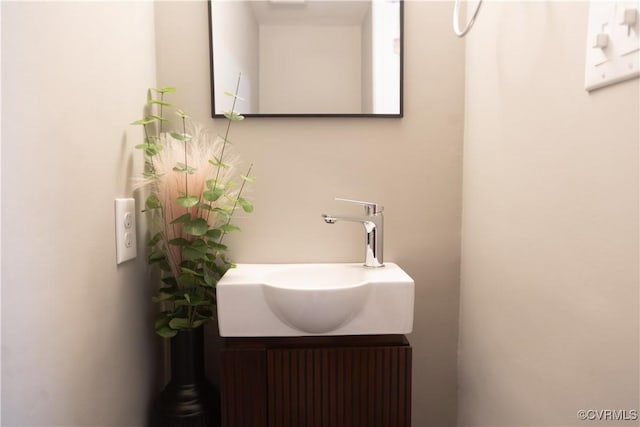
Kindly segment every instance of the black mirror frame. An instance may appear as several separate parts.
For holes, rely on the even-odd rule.
[[[398,0],[400,11],[400,80],[399,113],[395,114],[389,113],[375,114],[377,113],[350,113],[346,114],[318,113],[253,113],[241,114],[246,117],[304,117],[349,117],[359,118],[363,117],[376,118],[401,118],[403,117],[404,73],[404,4],[405,0]],[[212,6],[212,0],[208,0],[209,43],[210,63],[210,82],[211,104],[211,114],[213,118],[224,118],[224,114],[215,114],[214,66],[213,41]]]

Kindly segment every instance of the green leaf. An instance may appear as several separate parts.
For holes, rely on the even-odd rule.
[[[199,239],[193,242],[189,245],[184,247],[182,251],[184,258],[191,260],[197,260],[205,257],[208,249],[207,244],[203,240]],[[194,271],[195,275],[202,276]]]
[[[203,197],[206,201],[213,202],[218,200],[224,193],[224,189],[222,188],[217,188],[214,190],[207,190],[202,193]]]
[[[206,220],[202,218],[197,218],[185,224],[183,229],[185,233],[196,236],[201,236],[205,234],[208,230],[209,226]]]
[[[196,328],[211,320],[213,318],[211,317],[206,317],[208,318],[203,318],[196,320],[194,320],[192,327],[195,328]]]
[[[176,300],[176,305],[180,306],[184,306],[186,305],[194,307],[199,307],[213,304],[211,300],[207,298],[204,298],[196,294],[183,293],[184,299]]]
[[[241,178],[247,182],[248,182],[252,183],[256,181],[256,178],[254,177],[241,175]]]
[[[226,91],[223,93],[227,96],[229,96],[235,98],[239,100],[244,101],[244,98],[240,97],[236,94]]]
[[[254,208],[251,202],[243,198],[238,198],[238,202],[241,206],[244,211],[248,213],[253,212]]]
[[[174,168],[173,167],[173,171],[190,174],[194,174],[197,170],[197,169],[179,162],[178,162]]]
[[[192,139],[192,136],[189,134],[185,133],[171,132],[170,135],[175,139],[181,141],[188,141]]]
[[[220,188],[224,189],[225,188],[225,184],[224,182],[216,181],[215,179],[211,179],[206,181],[207,188],[212,190]]]
[[[222,217],[229,218],[231,215],[230,208],[217,207],[213,209],[213,212],[215,212],[222,216]]]
[[[165,87],[163,88],[151,88],[151,90],[157,93],[168,93],[175,92],[177,88],[173,87]]]
[[[213,239],[218,239],[222,234],[221,230],[219,229],[209,229],[206,234],[207,237]]]
[[[169,322],[169,326],[173,329],[187,329],[191,326],[188,318],[176,317]]]
[[[166,259],[165,255],[161,252],[157,251],[152,251],[148,257],[148,264],[152,264],[160,262],[165,260]]]
[[[223,244],[215,242],[211,240],[210,239],[207,243],[207,246],[210,248],[218,250],[227,250],[227,246]]]
[[[156,328],[156,332],[159,336],[167,338],[171,338],[177,335],[178,331],[169,327],[170,326],[163,326],[159,328]]]
[[[157,115],[150,115],[150,117],[156,120],[161,121],[167,121],[169,120],[165,118]]]
[[[176,300],[175,305],[179,307],[193,306],[194,304],[191,303],[185,299],[178,299],[180,300]]]
[[[196,271],[192,269],[185,267],[181,267],[181,271],[184,273],[189,274],[194,276],[203,277],[203,274],[199,273]]]
[[[220,229],[227,233],[232,232],[240,231],[240,228],[236,226],[229,223],[228,223],[221,226]]]
[[[145,152],[148,156],[152,157],[159,153],[163,148],[163,146],[159,144],[152,143],[151,142],[145,150]]]
[[[151,118],[146,118],[144,119],[140,119],[129,124],[134,125],[142,125],[144,126],[155,122],[155,119]]]
[[[214,156],[214,160],[209,160],[209,163],[214,166],[217,167],[221,167],[225,169],[229,168],[230,166],[230,164],[223,162],[222,161],[222,160]]]
[[[177,277],[177,281],[180,287],[191,287],[195,286],[197,282],[197,278],[194,275],[186,273],[182,273]]]
[[[204,295],[206,296],[194,295],[196,296],[192,296],[192,305],[198,307],[202,307],[207,306],[212,304],[212,301],[208,296]]]
[[[147,244],[150,247],[152,247],[156,245],[162,238],[162,232],[158,232],[151,238],[150,238]]]
[[[159,199],[156,194],[150,194],[147,198],[145,202],[145,204],[146,208],[150,210],[155,209],[161,208],[162,207],[160,202]]]
[[[152,157],[153,156],[157,154],[162,150],[163,146],[159,144],[151,143],[142,143],[144,144],[139,144],[134,147],[137,149],[143,149],[147,155]]]
[[[234,111],[226,111],[228,112],[224,112],[224,116],[228,119],[232,121],[239,121],[244,120],[244,116],[240,115],[238,112]]]
[[[213,313],[211,305],[215,304],[216,299],[215,294],[215,293],[210,290],[206,290],[209,292],[206,292],[207,295],[211,304],[209,306],[205,306],[199,307],[196,311],[196,318],[199,318],[204,317],[210,319],[214,318],[213,317]]]
[[[191,221],[191,214],[189,213],[185,213],[171,222],[171,224],[185,224]]]
[[[190,195],[187,195],[176,198],[176,202],[177,204],[185,208],[190,208],[194,206],[199,202],[199,198],[196,196]]]
[[[168,107],[172,107],[174,106],[170,103],[164,101],[151,99],[148,102],[149,105],[154,104],[160,105]]]
[[[204,280],[205,284],[211,287],[215,287],[215,286],[218,282],[221,276],[215,271],[212,269],[208,268],[204,268]]]
[[[176,305],[180,307],[183,306],[200,307],[212,304],[210,300],[204,300],[196,295],[195,295],[188,300],[186,299],[181,299],[176,301]],[[183,295],[186,297],[189,295],[185,294]]]
[[[161,327],[167,325],[168,325],[170,318],[170,312],[168,311],[162,311],[157,314],[156,317],[154,326],[156,330]]]
[[[187,240],[183,238],[175,238],[171,240],[170,239],[168,243],[172,245],[179,246],[185,246],[189,244],[190,242]]]
[[[152,302],[156,303],[173,299],[175,298],[173,294],[161,292],[162,293],[160,293],[152,298]]]

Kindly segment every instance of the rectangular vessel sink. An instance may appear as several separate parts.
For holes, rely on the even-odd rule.
[[[344,335],[405,334],[412,332],[414,305],[414,280],[395,263],[386,263],[384,267],[370,268],[354,263],[332,263],[328,264],[241,264],[227,272],[217,285],[217,304],[220,335],[227,337]]]

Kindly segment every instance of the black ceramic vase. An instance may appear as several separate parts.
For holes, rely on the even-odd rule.
[[[177,335],[171,338],[171,379],[156,401],[154,406],[153,427],[218,427],[220,423],[220,412],[219,393],[207,380],[204,373],[204,362],[203,327],[178,331]]]

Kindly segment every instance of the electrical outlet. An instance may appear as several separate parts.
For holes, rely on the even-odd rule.
[[[115,200],[115,221],[116,243],[116,257],[117,265],[134,258],[137,256],[136,232],[135,215],[135,200],[132,198],[120,198]]]

